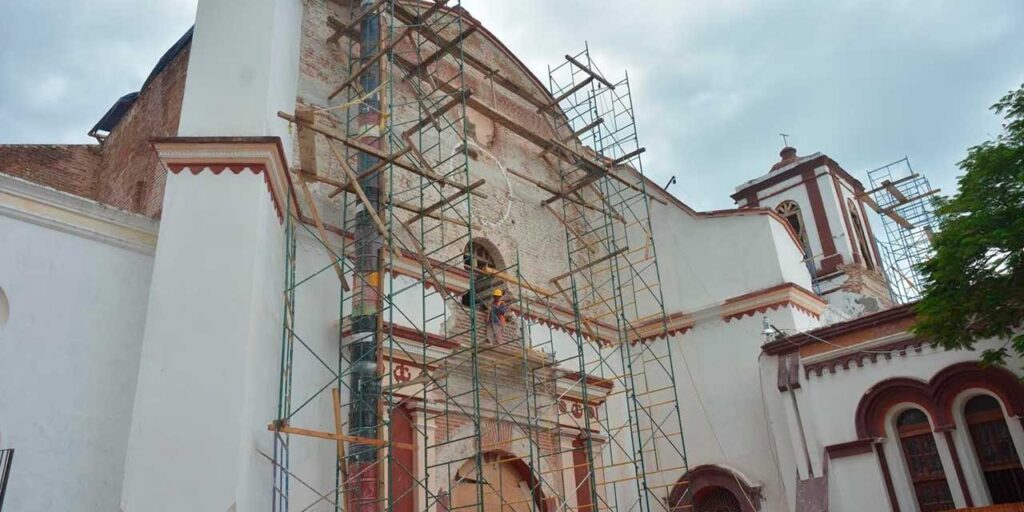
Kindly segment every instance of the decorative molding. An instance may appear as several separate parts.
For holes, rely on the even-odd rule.
[[[819,357],[808,358],[803,363],[805,378],[809,378],[812,374],[820,378],[827,369],[830,374],[835,374],[839,369],[847,370],[854,366],[859,368],[864,366],[865,362],[876,363],[879,359],[890,360],[895,356],[906,356],[910,350],[920,354],[927,341],[915,337],[907,332],[886,338],[899,338],[895,341],[888,341],[880,344],[874,342],[855,345],[817,356]]]
[[[828,304],[813,293],[793,283],[784,283],[779,285],[731,298],[722,303],[720,315],[722,320],[726,322],[736,319],[741,319],[746,316],[751,316],[784,307],[791,307],[815,318],[819,318],[826,308]]]
[[[839,336],[915,317],[914,307],[916,303],[909,303],[872,314],[863,316],[850,320],[830,325],[804,333],[798,333],[766,343],[762,348],[768,355],[777,355],[783,353],[797,351],[803,346],[822,343],[821,339],[829,341]]]
[[[988,389],[999,399],[1011,417],[1024,415],[1024,385],[1017,376],[1002,368],[981,366],[979,362],[963,362],[946,367],[937,373],[927,382],[917,379],[902,377],[891,378],[877,383],[866,391],[858,404],[855,416],[855,425],[858,438],[885,438],[884,420],[890,408],[902,403],[913,403],[929,414],[934,431],[955,428],[953,407],[955,398],[968,389]]]
[[[0,215],[114,246],[150,255],[155,252],[159,222],[144,216],[112,208],[103,204],[10,176],[0,174]]]
[[[279,221],[284,222],[285,205],[291,204],[294,212],[298,202],[287,166],[287,159],[279,137],[170,137],[151,139],[151,143],[160,160],[171,173],[178,174],[186,170],[194,176],[207,170],[217,176],[227,170],[236,175],[247,170],[255,174],[262,174],[269,190]]]

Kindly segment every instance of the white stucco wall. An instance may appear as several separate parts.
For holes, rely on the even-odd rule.
[[[272,437],[266,432],[267,419],[275,416],[282,315],[284,232],[263,176],[249,172],[237,173],[169,174],[165,191],[159,246],[156,255],[126,467],[121,506],[125,511],[193,509],[200,506],[210,510],[254,510],[270,508],[271,470],[259,451],[270,453]],[[179,126],[180,136],[280,136],[287,154],[292,144],[287,125],[275,112],[292,109],[296,95],[302,2],[295,0],[252,0],[242,10],[233,2],[210,0],[199,3]],[[218,156],[196,153],[202,162],[216,163]]]
[[[769,412],[779,395],[775,389],[776,374],[763,375],[759,360],[760,348],[764,342],[762,316],[767,316],[772,324],[783,330],[803,330],[819,326],[818,320],[786,306],[727,322],[722,320],[717,306],[725,300],[789,282],[810,289],[810,277],[802,260],[802,253],[784,225],[769,216],[752,214],[710,217],[690,214],[676,207],[665,207],[652,202],[654,228],[667,312],[687,311],[697,315],[694,329],[671,338],[676,386],[680,403],[689,468],[711,463],[735,471],[746,485],[761,487],[765,500],[761,510],[790,510],[793,500],[795,467],[790,453],[777,453],[775,436],[788,431],[785,417],[773,417]],[[659,447],[659,456],[671,459],[673,451]],[[802,188],[785,191],[799,200]],[[663,467],[671,467],[672,462],[661,462]],[[781,422],[781,430],[772,427]]]
[[[124,247],[114,230],[129,226],[155,235],[155,223],[142,217],[114,211],[70,196],[32,186],[52,201],[45,207],[34,201],[30,211],[16,209],[0,183],[0,285],[9,300],[9,320],[0,327],[0,448],[16,449],[4,509],[27,512],[117,510],[131,415],[153,259],[149,249]],[[0,175],[0,182],[11,180]]]
[[[825,371],[820,377],[813,373],[807,378],[801,368],[801,388],[794,392],[807,438],[808,447],[815,474],[829,473],[829,502],[831,511],[884,510],[889,507],[880,467],[875,453],[845,457],[829,461],[824,455],[826,446],[856,440],[855,413],[862,396],[874,385],[884,380],[897,377],[908,377],[926,382],[943,369],[956,363],[979,360],[976,352],[935,350],[925,345],[920,353],[911,349],[906,356],[894,355],[889,361],[881,357],[875,362],[865,361],[863,366],[853,365],[848,369],[838,368],[835,374]],[[901,509],[917,510],[912,488],[902,462],[902,455],[896,442],[886,442],[882,444],[892,473],[893,483]],[[953,436],[976,505],[979,501],[981,484],[976,471],[972,474],[966,434],[961,427]],[[963,495],[956,479],[944,435],[935,437],[946,469],[952,495],[959,506],[965,506]],[[773,388],[768,392],[772,417],[785,416],[786,396]],[[778,360],[772,356],[763,360],[766,387],[774,383]],[[776,433],[780,451],[799,455],[799,448],[779,434],[782,426],[780,421]],[[1024,432],[1016,422],[1010,422],[1010,433],[1024,438]],[[996,346],[994,340],[979,343],[979,350]],[[1020,360],[1009,360],[1008,369],[1020,368]],[[819,467],[827,462],[828,468]]]
[[[688,213],[673,205],[664,205],[651,201],[651,219],[659,261],[659,267],[666,312],[695,311],[727,299],[787,282],[793,282],[810,290],[810,278],[803,264],[800,250],[781,224],[767,215],[699,216]]]

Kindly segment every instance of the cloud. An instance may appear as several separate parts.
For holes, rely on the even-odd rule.
[[[140,2],[133,0],[93,0],[85,2],[46,0],[0,2],[0,143],[69,143],[94,142],[86,134],[118,97],[140,88],[145,78],[164,52],[192,25],[195,13],[195,0],[166,0],[159,2]]]
[[[579,49],[585,40],[606,73],[618,76],[628,67],[642,144],[648,148],[644,168],[658,184],[677,174],[679,182],[670,191],[700,210],[733,206],[728,196],[736,185],[766,172],[777,159],[783,131],[802,154],[825,152],[862,180],[866,171],[908,155],[914,167],[947,192],[955,190],[956,165],[968,147],[998,131],[999,122],[986,108],[1006,91],[1024,82],[1024,40],[1018,32],[1024,24],[1024,4],[1015,1],[954,3],[917,1],[761,2],[712,2],[635,0],[630,2],[565,2],[464,0],[464,5],[540,76],[568,50]]]
[[[629,70],[641,143],[646,146],[645,169],[658,184],[679,176],[671,191],[698,209],[731,207],[730,193],[736,185],[764,173],[778,157],[783,131],[803,155],[822,150],[855,175],[908,155],[917,170],[948,192],[955,190],[956,165],[968,147],[999,131],[999,122],[986,108],[1005,92],[1024,82],[1024,3],[1014,0],[963,2],[891,0],[779,1],[607,0],[463,0],[463,6],[490,29],[544,81],[548,66],[587,44],[604,73],[616,79]],[[38,0],[0,3],[0,142],[88,142],[85,134],[119,96],[137,90],[160,56],[193,22],[196,0],[92,0],[88,2]]]

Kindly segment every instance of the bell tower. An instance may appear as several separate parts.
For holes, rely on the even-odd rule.
[[[892,303],[881,267],[881,259],[866,212],[863,185],[828,156],[819,152],[800,157],[794,147],[786,146],[780,152],[780,160],[772,165],[768,173],[739,185],[731,196],[740,208],[762,208],[772,210],[785,219],[803,245],[805,260],[817,293],[827,300],[840,316],[851,318],[890,307]]]

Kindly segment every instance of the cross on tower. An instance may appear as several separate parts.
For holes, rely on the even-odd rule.
[[[783,138],[784,144],[784,146],[788,147],[788,139],[789,135],[784,133],[779,133],[779,135]]]

